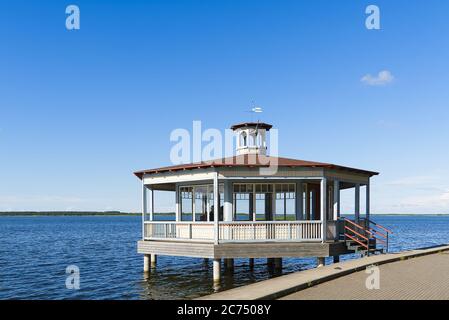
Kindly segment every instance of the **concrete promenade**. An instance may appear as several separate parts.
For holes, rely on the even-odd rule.
[[[214,294],[200,298],[206,300],[228,300],[233,299],[237,300],[282,299],[449,299],[449,246],[442,246],[433,248],[413,250],[403,252],[372,256],[360,259],[351,260],[329,265],[325,267],[302,271]],[[365,273],[366,268],[373,265],[380,266],[380,290],[368,290],[365,285],[366,280],[369,274]]]

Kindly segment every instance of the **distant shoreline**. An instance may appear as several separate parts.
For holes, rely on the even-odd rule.
[[[101,212],[101,211],[43,211],[13,211],[9,212],[0,212],[0,217],[10,217],[14,216],[18,217],[23,216],[140,216],[141,213],[130,212],[110,211]],[[391,214],[371,214],[371,216],[420,216],[424,217],[429,216],[449,216],[449,214],[403,214],[393,213]],[[158,216],[174,216],[176,213],[157,213]],[[343,215],[346,216],[351,216],[349,215]]]
[[[18,216],[16,217],[25,216],[139,216],[142,214],[140,213],[127,212],[111,211],[100,212],[94,211],[82,211],[78,212],[74,211],[31,211],[13,211],[11,212],[0,212],[0,217],[9,217]],[[174,215],[174,213],[159,213],[156,215],[169,216]]]

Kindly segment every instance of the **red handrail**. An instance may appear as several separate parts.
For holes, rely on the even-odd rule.
[[[364,240],[369,241],[369,238],[366,237],[362,235],[354,230],[353,230],[347,226],[345,226],[345,229],[350,231],[359,236],[360,238],[361,236]]]
[[[345,221],[359,228],[360,229],[361,229],[370,234],[373,235],[371,232],[364,227],[360,225],[359,225],[351,220],[346,218],[344,218]]]
[[[387,238],[387,234],[384,234],[380,232],[379,231],[372,228],[370,228],[371,231],[380,236],[384,238]]]
[[[393,232],[385,227],[381,225],[370,220],[368,220],[370,224],[371,223],[375,225],[375,226],[380,228],[387,232],[388,233],[394,234],[393,233]]]
[[[350,236],[349,234],[345,234],[345,236],[349,237],[352,240],[358,243],[362,246],[366,248],[368,250],[369,248],[367,244],[365,244],[354,237]]]
[[[372,239],[379,242],[385,246],[388,253],[389,239],[389,234],[392,234],[393,232],[385,227],[370,220],[366,218],[367,225],[363,226],[347,218],[343,218],[346,223],[348,223],[344,225],[344,236],[354,241],[365,248],[369,251],[370,239]],[[386,232],[384,233],[379,230],[373,228],[376,227]],[[354,226],[352,230],[347,224]],[[369,226],[371,222],[374,227]]]
[[[376,237],[376,241],[380,242],[384,245],[388,245],[388,244],[385,240],[377,238]]]

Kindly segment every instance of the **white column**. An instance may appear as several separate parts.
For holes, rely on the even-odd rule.
[[[151,193],[151,197],[150,214],[150,221],[151,221],[155,220],[153,219],[154,211],[154,192],[153,188],[150,189]]]
[[[149,272],[150,270],[150,255],[148,254],[144,254],[144,264],[143,271],[145,272]]]
[[[220,279],[220,268],[221,260],[219,259],[214,259],[213,262],[213,278],[214,282],[218,282]]]
[[[326,266],[325,265],[325,257],[318,257],[317,260],[317,266],[318,268]]]
[[[366,185],[366,219],[369,221],[370,219],[370,183],[368,179],[368,183]],[[368,223],[367,221],[368,225],[369,225],[369,222]]]
[[[181,222],[180,211],[180,200],[179,187],[180,186],[176,185],[175,194],[176,199],[175,200],[176,205],[175,206],[175,220],[179,222],[180,220]]]
[[[303,182],[301,181],[297,183],[296,184],[296,219],[299,220],[303,220],[304,218],[303,198]]]
[[[214,231],[215,229],[214,236],[214,243],[218,245],[219,235],[219,189],[218,172],[215,172],[213,183],[214,201]],[[214,269],[215,267],[215,260],[214,262]]]
[[[224,216],[223,220],[226,221],[233,221],[233,194],[232,185],[231,181],[225,179],[224,184],[224,213],[223,211]]]
[[[338,220],[340,217],[340,181],[338,180],[334,180],[334,185],[333,189],[334,193],[333,200],[334,200],[333,207],[333,212],[334,216],[333,218],[334,220]]]
[[[309,189],[308,184],[305,184],[305,189],[304,187],[305,195],[305,205],[304,209],[305,213],[305,219],[308,220],[313,220],[311,219],[310,200],[310,193]]]
[[[152,268],[156,267],[157,261],[157,255],[153,254],[151,254],[151,266]]]
[[[325,242],[326,240],[327,228],[326,223],[327,225],[327,180],[326,178],[322,178],[321,183],[321,190],[320,195],[321,193],[321,205],[320,203],[321,211],[321,220],[322,224],[321,228],[322,236],[322,241]]]
[[[356,184],[355,187],[355,212],[354,210],[355,218],[356,222],[358,222],[360,218],[360,184]]]
[[[143,181],[143,177],[142,180],[142,239],[146,238],[145,237],[145,223],[147,211],[147,193],[146,191],[147,189]]]

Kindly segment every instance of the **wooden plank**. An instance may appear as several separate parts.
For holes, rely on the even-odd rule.
[[[242,243],[234,244],[221,244],[214,246],[214,252],[215,258],[265,258],[302,257],[324,257],[342,253],[346,247],[339,243],[333,244],[335,243]]]
[[[138,241],[138,253],[174,256],[180,256],[204,258],[272,258],[295,257],[325,257],[350,253],[343,242],[331,243],[323,243],[319,242],[307,243],[290,243],[286,242],[280,243],[271,242],[259,243],[228,243],[215,245],[211,243],[172,242],[164,241]]]
[[[143,254],[154,254],[158,255],[179,256],[194,257],[205,258],[212,258],[214,249],[213,243],[204,243],[182,242],[154,241],[138,241],[138,247],[137,252]]]

